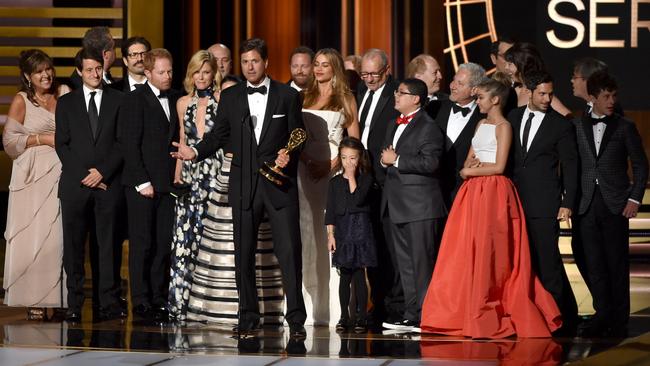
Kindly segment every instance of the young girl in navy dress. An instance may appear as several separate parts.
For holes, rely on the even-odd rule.
[[[343,172],[330,179],[327,200],[325,223],[328,235],[328,248],[332,255],[332,266],[337,268],[340,276],[339,295],[342,316],[336,326],[337,331],[345,331],[350,324],[350,315],[348,311],[350,299],[350,284],[354,282],[356,298],[356,313],[354,327],[354,332],[364,332],[367,328],[367,297],[368,293],[365,276],[365,268],[377,266],[377,257],[372,227],[369,214],[370,210],[368,195],[372,182],[370,171],[370,164],[363,145],[358,138],[351,137],[345,137],[339,145],[339,170]]]

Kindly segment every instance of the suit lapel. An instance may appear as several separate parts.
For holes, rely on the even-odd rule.
[[[178,118],[176,108],[176,104],[177,98],[172,98],[171,95],[168,99],[170,114],[169,126],[168,137],[168,144],[171,144],[171,142],[174,138],[175,134],[178,130]]]
[[[452,102],[448,101],[443,104],[435,120],[440,122],[438,124],[441,129],[444,135],[445,139],[445,144],[446,150],[450,150],[453,145],[453,143],[447,135],[447,128],[452,106]]]
[[[378,102],[375,109],[373,113],[373,116],[370,125],[370,132],[376,124],[378,119],[379,119],[381,112],[388,102],[391,96],[386,94],[390,93],[389,92],[388,83],[386,83],[379,98]]]
[[[277,86],[275,82],[271,80],[267,101],[264,120],[261,133],[260,134],[260,138],[258,142],[258,147],[263,140],[265,135],[268,130],[271,123],[272,117],[272,113],[276,110],[276,106],[279,100],[279,91]]]
[[[77,98],[76,96],[77,113],[76,113],[79,117],[80,122],[81,126],[80,127],[86,131],[90,142],[94,145],[94,136],[93,136],[88,115],[83,88],[79,88]]]
[[[600,157],[605,150],[606,147],[611,139],[612,136],[619,126],[620,125],[619,120],[618,118],[613,118],[607,123],[603,137],[600,146],[598,157]],[[592,131],[593,133],[593,128]],[[593,142],[593,137],[592,140]]]
[[[398,141],[397,142],[396,146],[394,146],[396,153],[399,147],[400,146],[401,146],[403,141],[407,141],[408,138],[411,132],[413,131],[414,127],[418,122],[421,116],[422,110],[421,110],[417,112],[417,113],[411,121],[407,125],[403,131]],[[396,130],[398,126],[396,123],[394,128],[396,132]],[[393,134],[393,139],[394,137],[394,132]]]
[[[478,105],[476,105],[473,112],[468,121],[454,143],[456,145],[467,140],[472,138],[474,134],[477,124],[480,118],[480,111]]]
[[[590,121],[588,117],[584,116],[581,121],[582,127],[584,131],[587,142],[594,157],[598,157],[596,151],[593,130],[593,126]],[[602,142],[601,144],[601,150],[602,148]]]
[[[525,159],[533,153],[534,153],[537,147],[541,145],[543,140],[548,134],[551,128],[550,113],[550,109],[548,114],[546,113],[541,123],[539,128],[533,138],[530,144],[530,148],[525,155],[524,158]]]
[[[521,124],[525,107],[516,110],[514,114],[514,120],[510,121],[513,131],[513,140],[514,144],[513,145],[515,152],[520,158],[524,159],[522,148],[522,144],[521,140],[520,135]]]
[[[95,141],[99,140],[99,138],[103,130],[104,124],[106,123],[107,113],[111,110],[113,103],[112,98],[112,94],[108,91],[109,87],[103,89],[102,95],[101,106],[99,114],[98,123],[98,128]]]

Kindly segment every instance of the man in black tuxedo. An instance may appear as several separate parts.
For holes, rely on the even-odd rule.
[[[103,87],[102,79],[103,69],[101,55],[82,48],[75,57],[76,69],[83,82],[83,86],[59,99],[56,114],[55,148],[62,163],[62,171],[59,187],[59,197],[61,201],[64,241],[64,252],[63,261],[67,276],[68,300],[67,320],[80,322],[84,296],[84,248],[88,232],[97,233],[97,246],[98,256],[96,284],[99,304],[93,306],[100,312],[94,315],[96,319],[104,320],[125,316],[119,304],[119,283],[115,283],[114,244],[118,220],[118,210],[122,195],[121,174],[123,159],[118,144],[118,117],[122,96],[121,92]]]
[[[427,98],[427,86],[419,79],[405,79],[395,92],[395,108],[402,113],[393,125],[388,128],[384,143],[386,147],[381,154],[381,164],[386,170],[386,178],[381,203],[381,213],[390,223],[391,240],[394,247],[405,300],[405,309],[402,320],[392,323],[387,322],[383,323],[384,328],[408,331],[418,331],[420,322],[421,308],[433,271],[434,261],[439,243],[438,239],[447,211],[444,204],[439,179],[439,168],[444,146],[444,138],[440,130],[429,116],[421,109]]]
[[[127,73],[123,78],[109,85],[110,86],[125,93],[135,90],[138,87],[144,84],[147,80],[144,71],[144,54],[150,50],[151,46],[149,42],[145,37],[135,36],[126,40],[121,46],[122,58],[123,63],[126,67]]]
[[[441,91],[442,76],[439,63],[437,61],[433,56],[426,54],[420,54],[410,61],[406,68],[406,77],[420,79],[427,85],[428,93],[428,101],[425,107],[425,110],[433,120],[435,119],[441,107],[443,100],[448,100],[449,96]]]
[[[266,211],[273,233],[274,251],[281,268],[287,303],[286,319],[289,324],[291,336],[295,338],[303,338],[307,335],[303,325],[307,317],[302,293],[302,254],[299,221],[297,178],[298,148],[289,155],[284,147],[289,140],[290,133],[297,128],[303,128],[300,97],[296,91],[285,84],[271,80],[266,74],[268,59],[266,43],[261,39],[254,38],[244,41],[240,48],[242,70],[247,82],[235,85],[222,92],[214,129],[205,135],[202,142],[192,147],[176,144],[179,150],[171,156],[186,160],[201,160],[212,155],[220,148],[230,144],[234,155],[230,175],[229,201],[233,208],[238,286],[240,302],[238,332],[243,335],[259,328],[260,316],[255,278],[255,253],[258,229]],[[267,179],[257,171],[264,163],[274,162],[283,169],[289,180],[284,186],[278,186]]]
[[[513,180],[519,193],[526,218],[531,255],[531,262],[545,289],[551,293],[562,314],[564,332],[574,332],[577,322],[577,304],[564,268],[558,245],[559,233],[559,222],[570,220],[575,203],[578,185],[578,161],[575,134],[572,124],[549,106],[553,97],[553,79],[547,72],[535,72],[526,75],[526,86],[531,92],[530,100],[527,106],[514,109],[508,117],[513,129],[512,159],[513,169]]]
[[[102,26],[97,26],[87,30],[82,41],[82,47],[93,53],[101,55],[103,62],[103,68],[102,83],[106,85],[113,83],[114,81],[110,72],[110,67],[114,64],[115,58],[115,42],[108,27]],[[81,88],[83,83],[79,74],[74,70],[70,77],[70,82],[73,89]]]
[[[591,284],[590,288],[596,313],[591,319],[580,327],[579,332],[584,336],[626,336],[630,307],[629,260],[629,218],[636,217],[643,197],[648,176],[648,162],[638,130],[633,122],[614,113],[618,89],[616,81],[605,72],[597,72],[588,79],[587,88],[593,107],[589,115],[575,120],[580,165],[581,191],[578,213],[586,268]],[[632,184],[628,176],[628,161],[632,163]]]
[[[374,234],[377,246],[378,264],[377,268],[368,268],[368,278],[370,286],[373,306],[369,319],[371,326],[380,326],[385,319],[401,320],[404,309],[403,295],[393,248],[387,240],[389,227],[382,217],[380,211],[380,205],[385,176],[384,170],[379,163],[387,128],[400,114],[394,107],[395,102],[393,93],[398,86],[390,74],[390,67],[386,53],[378,49],[370,49],[362,56],[360,77],[363,81],[357,93],[357,103],[360,112],[359,119],[360,124],[361,140],[368,152],[373,171],[375,182],[370,192],[371,216]]]
[[[231,75],[232,67],[232,58],[230,49],[226,45],[219,43],[217,43],[210,46],[207,50],[215,57],[219,71],[221,73],[222,79],[229,75]]]
[[[505,53],[516,43],[515,39],[507,36],[500,35],[498,39],[490,45],[490,58],[495,67],[496,71],[494,75],[499,74],[500,76],[504,76],[509,79],[506,67]],[[518,107],[518,97],[515,88],[511,86],[509,89],[509,94],[503,106],[503,113],[505,117],[514,109]],[[508,81],[512,84],[511,80]]]
[[[451,94],[448,101],[443,101],[435,121],[446,136],[441,172],[443,194],[447,208],[451,208],[455,196],[463,180],[459,174],[464,165],[478,121],[485,117],[480,111],[476,104],[473,89],[481,81],[485,74],[485,70],[479,65],[472,63],[466,63],[460,65],[450,85]]]
[[[145,54],[144,64],[146,76],[148,80],[144,87],[139,88],[125,96],[120,116],[121,138],[125,162],[122,182],[125,187],[128,211],[129,231],[129,272],[132,304],[134,314],[144,317],[153,315],[164,320],[166,313],[169,267],[174,215],[173,179],[176,161],[169,155],[172,148],[171,142],[179,140],[179,130],[176,109],[176,102],[179,97],[179,93],[170,89],[172,78],[172,56],[166,49],[154,49]]]

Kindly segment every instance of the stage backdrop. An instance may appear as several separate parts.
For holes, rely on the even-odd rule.
[[[650,97],[648,93],[650,82],[650,0],[547,0],[541,1],[495,0],[493,6],[497,33],[510,35],[522,41],[529,41],[538,45],[549,70],[556,79],[556,94],[573,109],[580,109],[583,103],[572,96],[570,79],[573,71],[573,61],[581,57],[592,56],[608,63],[611,73],[617,77],[620,89],[619,98],[625,110],[650,110]]]

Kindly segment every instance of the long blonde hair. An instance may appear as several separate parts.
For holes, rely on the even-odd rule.
[[[193,79],[193,74],[199,71],[205,62],[208,64],[212,70],[214,75],[213,86],[215,92],[219,91],[222,77],[220,72],[218,70],[216,59],[211,53],[206,50],[198,50],[191,58],[188,64],[185,79],[184,77],[183,84],[184,88],[188,95],[193,96],[196,92],[196,90]]]
[[[325,110],[332,110],[336,111],[343,110],[345,121],[342,127],[347,128],[352,122],[353,117],[352,108],[349,101],[352,100],[352,94],[349,88],[343,65],[343,59],[341,55],[337,50],[330,48],[325,48],[318,51],[314,58],[314,62],[320,55],[324,55],[331,66],[333,71],[333,76],[331,81],[332,87],[332,94],[327,103],[323,108]],[[305,92],[303,105],[307,108],[316,104],[320,94],[317,80],[313,78],[311,83]]]

